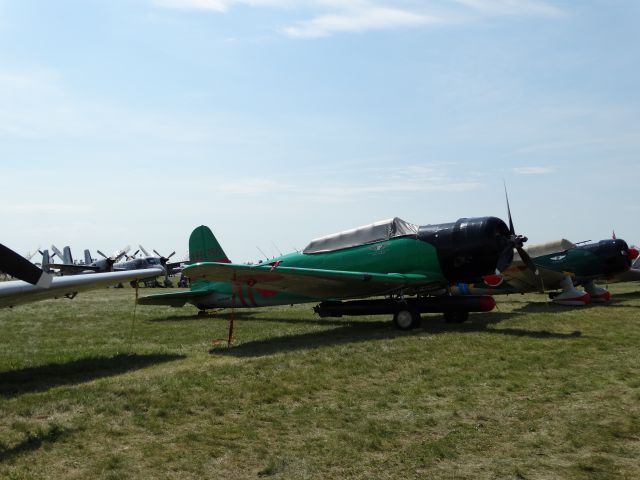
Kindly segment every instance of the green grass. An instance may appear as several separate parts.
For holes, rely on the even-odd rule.
[[[499,311],[472,315],[470,323],[446,326],[435,316],[426,316],[420,329],[406,333],[396,331],[385,317],[318,319],[308,305],[237,312],[235,347],[225,348],[229,313],[207,318],[197,317],[193,308],[139,307],[133,323],[133,290],[110,290],[83,293],[73,300],[53,300],[0,311],[0,478],[17,479],[243,478],[384,479],[410,478],[475,479],[640,479],[640,289],[637,284],[612,285],[614,296],[610,305],[574,309],[549,305],[538,295],[499,297]]]

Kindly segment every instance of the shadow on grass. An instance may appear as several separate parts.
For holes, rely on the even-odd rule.
[[[230,311],[215,311],[217,312],[212,312],[206,315],[199,315],[198,313],[186,315],[173,315],[164,317],[160,317],[146,320],[152,322],[185,321],[199,320],[202,321],[229,320],[232,315]],[[247,319],[251,319],[259,312],[255,311],[240,311],[242,312],[235,311],[235,320]]]
[[[346,322],[343,320],[333,320],[318,317],[309,319],[283,318],[256,317],[256,315],[265,313],[257,311],[245,311],[239,312],[235,311],[234,321],[251,321],[290,324],[309,324],[322,326],[323,325],[330,326],[334,325],[339,326],[343,326]],[[176,315],[147,320],[151,322],[186,321],[193,320],[214,321],[218,320],[223,321],[229,321],[232,317],[231,312],[225,311],[204,316],[200,316],[196,314],[184,316]]]
[[[563,313],[574,311],[582,311],[594,309],[605,308],[615,305],[616,308],[628,309],[630,308],[635,309],[640,308],[640,306],[634,305],[626,305],[621,302],[623,302],[630,299],[617,298],[622,295],[617,295],[607,302],[594,302],[584,305],[575,306],[561,305],[550,302],[533,302],[523,303],[523,306],[515,308],[512,312],[517,313]]]
[[[341,321],[340,326],[334,329],[308,333],[275,337],[244,343],[232,348],[218,347],[211,349],[210,353],[221,354],[238,357],[254,357],[307,349],[314,349],[323,347],[374,341],[398,337],[413,336],[454,332],[465,333],[485,333],[542,339],[572,339],[582,336],[581,332],[577,331],[570,333],[557,333],[544,330],[536,331],[514,328],[491,328],[490,325],[511,317],[511,313],[492,313],[489,317],[460,324],[450,324],[427,317],[423,319],[422,327],[408,332],[399,331],[388,321]]]
[[[134,354],[122,354],[111,357],[98,357],[81,359],[61,364],[54,363],[11,371],[0,372],[0,396],[13,397],[28,393],[41,392],[62,385],[73,385],[90,381],[99,378],[116,375],[150,366],[156,364],[183,359],[185,355],[165,354],[142,355]]]
[[[616,293],[612,293],[612,299],[640,299],[640,291],[630,291],[632,292]]]
[[[72,432],[69,430],[63,429],[57,426],[53,426],[45,432],[41,431],[33,433],[31,431],[24,440],[12,447],[0,447],[0,463],[9,460],[18,455],[36,450],[46,443],[52,443],[56,441],[60,438]]]

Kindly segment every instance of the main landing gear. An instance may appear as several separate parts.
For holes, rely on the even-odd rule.
[[[333,317],[371,315],[392,315],[394,325],[401,330],[409,330],[419,326],[421,320],[420,313],[444,313],[444,318],[447,323],[461,323],[468,320],[469,312],[486,312],[491,310],[496,306],[493,298],[489,296],[462,296],[458,297],[446,296],[438,297],[422,297],[406,299],[393,298],[369,300],[335,301],[325,301],[317,305],[313,310],[321,317]]]
[[[421,318],[420,313],[418,310],[407,307],[400,307],[400,309],[394,314],[393,318],[393,322],[396,327],[401,330],[409,330],[420,326]]]

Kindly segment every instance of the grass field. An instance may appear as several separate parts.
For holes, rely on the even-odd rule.
[[[640,284],[613,285],[611,305],[580,308],[549,306],[541,295],[499,297],[499,310],[486,314],[472,314],[470,323],[448,326],[435,316],[425,316],[422,328],[406,333],[396,331],[385,317],[323,320],[314,316],[309,305],[237,312],[235,347],[228,349],[214,340],[226,338],[228,314],[206,318],[196,317],[194,308],[139,307],[133,323],[133,290],[101,290],[79,295],[75,300],[53,300],[0,311],[0,479],[248,478],[379,479],[423,478],[454,479],[640,479]]]

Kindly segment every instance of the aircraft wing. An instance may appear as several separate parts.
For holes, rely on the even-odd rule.
[[[623,282],[640,281],[640,268],[632,268],[627,271],[620,274],[616,275],[612,281],[619,282]]]
[[[0,307],[11,307],[16,305],[38,301],[50,298],[59,298],[65,296],[72,296],[79,292],[104,287],[121,282],[141,279],[163,274],[163,269],[149,269],[133,270],[121,272],[95,273],[74,276],[54,277],[49,288],[42,288],[23,281],[0,282]]]
[[[197,290],[190,291],[174,292],[150,295],[138,298],[137,303],[141,305],[162,305],[176,307],[183,307],[187,301],[205,297],[211,294],[211,292],[206,290],[199,291]]]
[[[260,288],[308,297],[312,299],[334,299],[381,295],[393,292],[405,287],[439,287],[443,285],[442,278],[434,274],[432,277],[420,274],[375,273],[275,266],[268,265],[252,266],[237,264],[209,262],[204,262],[185,267],[182,273],[194,280],[220,281],[235,284],[244,284]]]
[[[520,292],[524,293],[529,292],[539,291],[543,285],[545,290],[559,288],[559,285],[566,275],[562,272],[556,271],[538,266],[539,275],[535,275],[532,271],[527,268],[522,261],[518,260],[513,262],[511,266],[501,274],[506,282]]]

